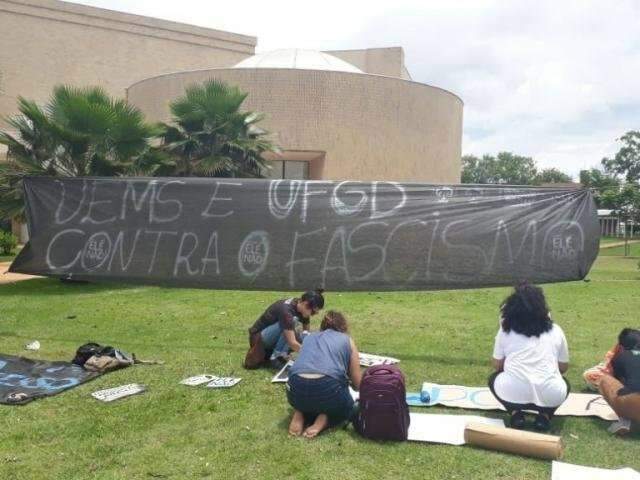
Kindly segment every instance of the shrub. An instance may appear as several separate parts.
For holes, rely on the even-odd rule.
[[[7,255],[11,255],[16,247],[18,243],[17,237],[10,232],[6,232],[0,231],[0,254]]]

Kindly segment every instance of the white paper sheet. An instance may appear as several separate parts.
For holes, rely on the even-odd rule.
[[[96,399],[105,402],[109,402],[125,397],[133,395],[144,392],[147,388],[143,385],[137,384],[128,384],[121,386],[112,388],[94,392],[90,394]]]
[[[197,375],[198,376],[189,377],[181,381],[180,384],[191,386],[196,386],[201,385],[205,383],[211,382],[213,380],[217,378],[216,376],[207,374]]]
[[[584,466],[555,461],[552,461],[552,473],[551,480],[640,480],[640,473],[630,468],[616,469],[607,469]]]
[[[274,383],[284,383],[288,381],[288,374],[290,369],[294,362],[290,359],[277,374],[273,377],[271,382]]]
[[[383,356],[364,353],[360,352],[359,355],[360,365],[366,367],[377,365],[389,365],[396,364],[400,362],[400,360],[392,357],[387,357]]]
[[[467,424],[471,422],[485,424],[500,427],[505,427],[504,423],[502,419],[494,419],[480,416],[464,415],[430,414],[411,413],[410,414],[410,423],[408,435],[408,440],[413,441],[448,444],[453,445],[465,445],[464,432]]]
[[[240,382],[242,378],[226,377],[217,377],[205,386],[208,388],[228,388],[233,386]]]

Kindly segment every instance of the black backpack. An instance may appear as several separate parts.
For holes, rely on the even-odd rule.
[[[113,352],[113,347],[107,346],[106,347],[96,343],[86,343],[78,348],[72,363],[82,367],[90,357],[95,356],[106,355],[110,355],[109,351]]]

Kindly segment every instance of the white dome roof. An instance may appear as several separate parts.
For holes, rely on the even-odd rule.
[[[356,73],[365,73],[353,65],[329,54],[313,50],[291,49],[281,49],[254,55],[236,64],[233,68],[272,68],[295,69],[336,71]]]

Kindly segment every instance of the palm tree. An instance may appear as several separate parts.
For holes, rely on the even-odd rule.
[[[163,143],[164,150],[170,154],[175,162],[174,175],[185,176],[247,177],[262,178],[267,167],[263,154],[267,152],[276,152],[277,149],[268,138],[268,133],[257,125],[265,116],[254,112],[241,112],[240,107],[248,95],[238,88],[230,86],[220,81],[212,79],[200,85],[192,85],[187,88],[184,95],[171,103],[170,107],[172,115],[173,125],[164,124]]]
[[[146,123],[141,112],[123,100],[110,98],[103,89],[95,87],[81,88],[59,86],[54,88],[51,100],[43,107],[22,97],[17,100],[20,114],[6,120],[13,133],[0,131],[0,143],[8,148],[8,162],[0,164],[0,218],[10,218],[23,215],[24,205],[22,193],[22,179],[29,175],[63,176],[107,176],[144,173],[151,176],[170,166],[160,153],[150,146],[151,139],[160,133],[159,128]]]

